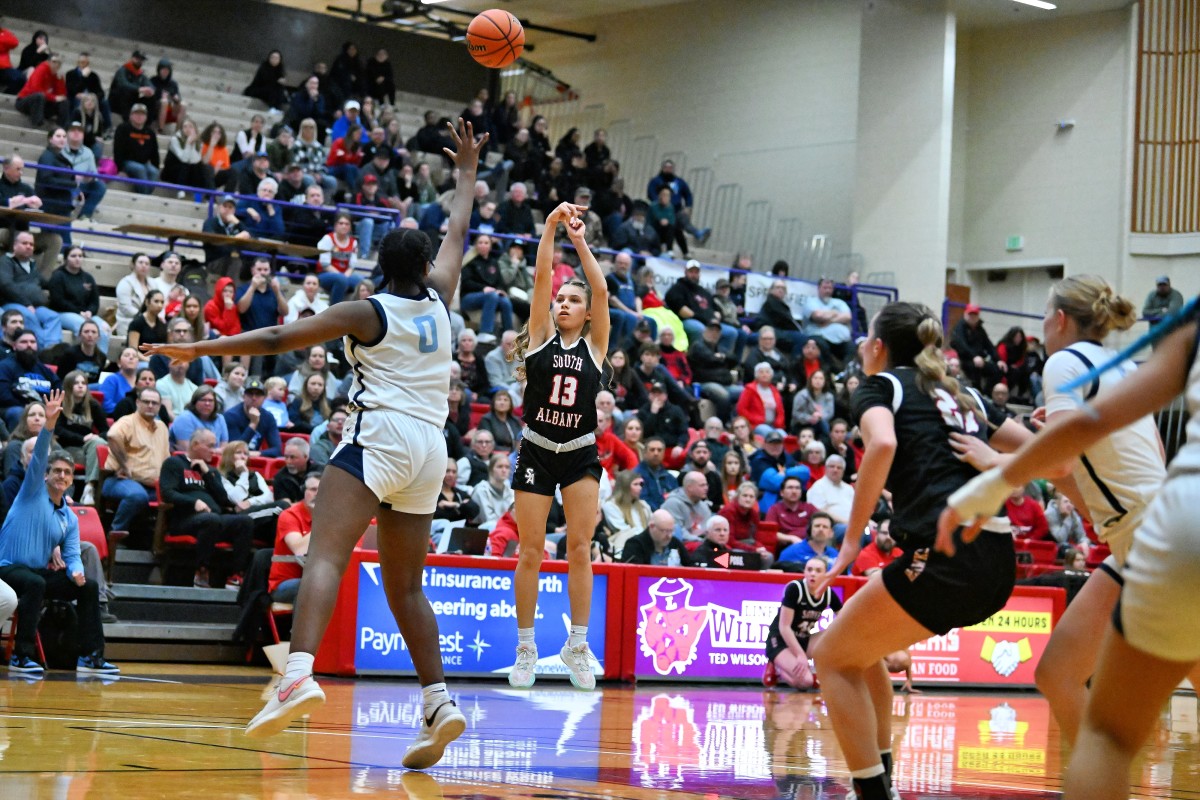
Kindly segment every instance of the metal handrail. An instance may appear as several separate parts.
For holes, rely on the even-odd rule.
[[[137,186],[146,186],[203,195],[207,197],[208,215],[212,215],[216,198],[230,196],[238,200],[254,200],[287,208],[294,208],[303,204],[274,199],[267,200],[256,195],[248,195],[216,189],[208,189],[158,181],[151,181],[116,175],[109,175],[29,162],[25,162],[25,166],[30,169],[47,171],[109,182],[119,182]],[[363,206],[347,203],[339,203],[333,206],[312,206],[324,212],[336,212],[340,209],[349,209],[353,216],[369,216],[376,219],[394,218],[397,225],[400,220],[399,210]],[[6,159],[0,159],[0,164],[6,163]]]

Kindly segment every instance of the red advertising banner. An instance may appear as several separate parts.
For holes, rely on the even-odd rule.
[[[942,636],[935,636],[910,648],[914,683],[931,684],[961,684],[987,686],[1030,687],[1034,685],[1034,671],[1065,603],[1061,590],[1037,590],[1033,587],[1018,587],[1004,608],[983,622],[967,628],[955,629]]]

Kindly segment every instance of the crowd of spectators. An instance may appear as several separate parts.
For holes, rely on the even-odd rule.
[[[167,59],[148,77],[139,51],[116,74],[106,97],[84,54],[59,93],[60,61],[35,37],[37,61],[1,72],[35,126],[56,115],[41,162],[93,172],[113,113],[125,118],[112,135],[117,164],[128,176],[225,190],[203,230],[243,238],[274,238],[315,247],[321,256],[289,293],[270,258],[242,258],[232,247],[206,245],[201,271],[216,280],[187,281],[185,261],[176,253],[136,254],[118,287],[115,318],[104,320],[82,247],[18,229],[0,263],[0,394],[7,475],[24,475],[23,448],[45,427],[46,396],[62,387],[67,399],[54,436],[83,474],[65,502],[111,505],[111,530],[135,530],[155,498],[170,505],[168,529],[194,545],[194,586],[239,585],[256,546],[274,548],[269,587],[281,599],[293,598],[303,569],[319,475],[343,436],[351,377],[340,340],[279,357],[142,363],[138,345],[232,335],[316,314],[343,300],[369,297],[381,276],[358,268],[392,226],[420,228],[437,240],[444,229],[455,180],[441,161],[448,120],[430,112],[414,135],[404,140],[392,110],[396,88],[385,50],[363,64],[348,44],[327,71],[321,63],[296,88],[288,87],[280,52],[271,51],[245,92],[271,106],[232,138],[215,122],[200,130],[187,112]],[[612,332],[596,432],[604,474],[593,545],[593,559],[660,565],[718,565],[728,554],[745,554],[744,566],[802,572],[813,558],[831,562],[844,535],[862,536],[866,545],[851,571],[869,575],[899,556],[885,496],[866,531],[846,531],[862,445],[850,415],[850,398],[863,376],[855,335],[864,329],[865,313],[844,286],[824,277],[798,313],[788,301],[785,263],[756,313],[746,309],[746,275],[755,265],[742,253],[709,291],[695,260],[661,294],[646,256],[688,252],[710,232],[694,228],[692,191],[666,159],[639,200],[631,200],[602,129],[586,145],[574,127],[551,146],[547,120],[520,107],[511,92],[497,105],[482,90],[463,112],[497,155],[474,188],[473,239],[465,257],[459,303],[453,313],[454,359],[444,435],[448,457],[433,549],[456,527],[482,531],[488,554],[511,555],[517,545],[510,474],[523,431],[518,366],[507,359],[530,312],[533,268],[523,239],[537,233],[537,216],[565,199],[588,205],[588,244],[606,249]],[[993,345],[976,306],[969,304],[947,343],[950,372],[1001,406],[1039,401],[1042,350],[1017,326]],[[104,183],[39,174],[36,188],[22,182],[23,161],[15,155],[5,163],[0,199],[9,205],[91,217],[104,195]],[[1087,530],[1068,500],[1039,488],[1039,496],[1015,493],[1008,508],[1017,537],[1057,542],[1061,556],[1088,552]],[[556,501],[547,524],[547,556],[561,558],[566,521]],[[1147,316],[1168,314],[1180,301],[1164,278],[1147,301]],[[577,261],[567,247],[554,252],[554,285],[576,275]],[[331,214],[334,199],[378,210],[376,215]],[[162,162],[155,134],[173,125],[174,131]],[[109,338],[125,348],[110,362]]]

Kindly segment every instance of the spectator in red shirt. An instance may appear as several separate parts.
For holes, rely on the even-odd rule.
[[[69,109],[61,55],[56,53],[35,68],[23,88],[19,91],[15,105],[17,110],[29,117],[33,127],[42,127],[48,112],[53,112],[59,126],[65,129],[69,120]]]
[[[778,546],[782,548],[798,542],[807,537],[808,528],[812,515],[820,511],[816,507],[802,500],[803,483],[796,477],[786,477],[783,482],[780,492],[780,499],[768,509],[766,520],[779,525]]]
[[[596,441],[599,463],[606,471],[610,478],[614,478],[620,472],[634,469],[638,464],[639,458],[622,440],[613,433],[611,426],[611,417],[606,411],[597,409],[597,418]]]
[[[0,27],[0,91],[7,94],[16,94],[25,82],[25,74],[20,70],[15,68],[11,59],[11,53],[19,44],[18,37],[10,30]]]
[[[356,124],[352,124],[348,129],[345,136],[334,140],[331,144],[326,162],[326,172],[346,184],[350,197],[359,191],[359,171],[363,156],[362,145],[362,128]]]
[[[766,362],[761,362],[754,366],[754,381],[746,385],[737,402],[737,414],[747,420],[755,430],[756,434],[765,436],[771,428],[781,430],[785,428],[784,403],[780,393],[773,383],[774,369]]]
[[[275,603],[293,603],[298,593],[313,524],[312,513],[320,482],[319,474],[311,473],[305,478],[302,502],[296,503],[280,513],[277,523],[277,532],[268,583],[268,589]]]
[[[496,557],[504,557],[509,542],[519,542],[518,531],[512,508],[508,509],[499,519],[496,523],[488,538],[488,549],[491,556]]]
[[[1053,540],[1050,534],[1049,525],[1042,507],[1040,503],[1027,497],[1024,487],[1018,487],[1010,496],[1005,505],[1007,515],[1010,521],[1014,537],[1021,539],[1027,539],[1036,541],[1047,540]]]
[[[727,545],[730,549],[759,553],[763,559],[763,568],[769,568],[775,559],[773,553],[777,538],[759,530],[760,515],[757,488],[754,483],[746,481],[739,486],[735,498],[722,506],[718,514],[729,521],[730,533]]]
[[[897,558],[903,555],[903,551],[897,546],[895,541],[890,534],[890,516],[885,516],[877,520],[877,529],[871,542],[863,548],[852,566],[852,574],[856,576],[868,576],[879,571]]]

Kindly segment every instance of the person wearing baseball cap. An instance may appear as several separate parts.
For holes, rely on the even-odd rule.
[[[82,122],[76,118],[67,129],[66,146],[62,149],[61,154],[76,172],[97,174],[97,161],[93,150],[85,144],[86,132]],[[82,219],[90,219],[107,192],[104,182],[94,178],[82,178],[77,185],[78,191],[84,195],[84,203],[77,216]]]
[[[692,258],[686,263],[684,277],[677,280],[664,297],[665,306],[680,317],[689,340],[700,339],[707,324],[715,318],[721,322],[722,332],[719,343],[720,349],[732,358],[736,364],[740,362],[747,334],[740,327],[720,318],[713,295],[702,283],[700,262]]]
[[[1183,304],[1183,295],[1171,286],[1170,276],[1162,275],[1156,279],[1156,288],[1148,294],[1142,310],[1142,316],[1146,317],[1155,322],[1181,308]]]
[[[232,407],[224,412],[225,419],[230,441],[244,441],[250,449],[252,455],[261,455],[265,457],[277,458],[282,456],[282,445],[276,423],[272,414],[261,410],[267,396],[265,385],[259,376],[251,376],[245,380],[243,390],[243,401],[241,405]]]
[[[972,385],[988,396],[992,388],[1007,370],[1007,364],[997,356],[997,352],[985,329],[980,316],[981,308],[978,304],[970,303],[965,306],[963,316],[956,324],[951,334],[950,347],[957,352],[962,370]]]
[[[130,177],[138,180],[157,182],[160,178],[160,156],[156,135],[147,123],[148,115],[147,105],[140,100],[134,100],[127,107],[127,120],[115,129],[113,143],[114,159],[121,171]],[[154,187],[141,184],[135,184],[134,191],[141,194],[151,194]]]
[[[203,223],[202,232],[240,238],[250,238],[250,234],[243,226],[236,213],[237,200],[231,195],[222,195],[213,208],[213,214]],[[206,264],[214,274],[235,269],[240,272],[240,259],[233,257],[236,249],[231,245],[203,244]]]

